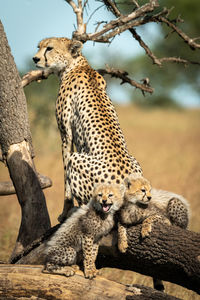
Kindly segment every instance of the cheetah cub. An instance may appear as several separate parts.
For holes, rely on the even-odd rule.
[[[178,226],[183,228],[187,228],[189,220],[189,205],[186,199],[181,196],[171,192],[160,190],[152,189],[149,181],[143,177],[132,174],[125,179],[125,183],[126,189],[124,198],[125,202],[119,213],[119,217],[120,221],[118,224],[118,247],[121,252],[125,252],[128,246],[127,242],[126,229],[123,225],[127,225],[136,224],[142,223],[141,235],[143,239],[148,236],[151,232],[153,223],[159,221],[159,220],[169,225],[174,224]]]
[[[85,277],[90,279],[96,276],[97,272],[95,266],[95,262],[98,251],[98,246],[99,240],[110,232],[114,225],[114,213],[119,210],[123,203],[125,189],[124,185],[116,185],[100,184],[94,188],[93,195],[89,203],[80,207],[65,221],[47,244],[46,255],[46,263],[43,272],[46,273],[54,273],[67,276],[71,276],[75,274],[77,257],[81,250],[83,254],[83,264]]]

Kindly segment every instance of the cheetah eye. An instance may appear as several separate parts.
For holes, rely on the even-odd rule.
[[[54,48],[52,47],[48,46],[46,49],[46,51],[50,51]]]
[[[141,190],[144,194],[146,191],[145,189],[141,189]]]
[[[109,198],[113,197],[113,194],[111,193],[109,194],[108,195]]]
[[[102,193],[100,193],[99,192],[98,197],[102,197]]]

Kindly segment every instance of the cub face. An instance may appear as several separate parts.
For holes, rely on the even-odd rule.
[[[105,214],[112,213],[120,209],[120,208],[123,204],[124,200],[125,185],[122,185],[101,184],[94,187],[93,197],[93,201],[92,202],[95,209]]]
[[[148,204],[151,199],[151,186],[149,181],[143,177],[136,177],[135,175],[131,175],[125,179],[125,184],[126,188],[125,193],[125,201],[127,201],[136,204],[134,203],[139,203],[148,205]]]
[[[73,41],[69,39],[65,38],[48,38],[41,41],[38,46],[39,50],[38,51],[33,58],[34,63],[35,62],[36,66],[40,68],[51,69],[54,73],[58,73],[67,67],[71,67],[70,66],[74,59],[75,58],[81,54],[81,50],[82,46],[81,42],[77,41]]]

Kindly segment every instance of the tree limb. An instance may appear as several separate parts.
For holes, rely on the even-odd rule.
[[[85,279],[81,271],[77,271],[76,275],[66,278],[67,277],[42,273],[43,266],[19,265],[4,265],[0,265],[0,299],[43,299],[60,300],[58,299],[67,300],[89,300],[99,299],[106,300],[114,299],[117,300],[129,300],[134,299],[143,300],[147,299],[166,300],[179,300],[177,298],[155,290],[151,288],[138,285],[127,286],[107,279],[100,276],[92,280]]]
[[[117,248],[117,236],[115,231],[114,231],[100,242],[99,254],[96,263],[98,268],[107,267],[111,267],[135,271],[145,275],[151,276],[157,278],[177,284],[192,290],[199,294],[200,294],[200,234],[182,229],[175,226],[168,226],[161,224],[155,224],[149,238],[141,240],[141,225],[133,226],[127,229],[128,243],[128,248],[125,254],[120,253]],[[21,255],[15,262],[18,264],[43,264],[45,260],[44,252],[45,248],[44,235],[39,247],[34,246],[34,250],[29,249],[25,256]]]
[[[107,65],[106,64],[106,69],[98,69],[97,71],[103,76],[106,74],[110,75],[112,77],[118,78],[122,80],[121,85],[125,83],[128,83],[133,86],[140,89],[144,95],[145,92],[152,93],[153,93],[154,89],[151,87],[150,87],[149,83],[147,84],[142,83],[144,84],[139,83],[134,80],[129,78],[128,75],[129,74],[125,71],[122,71],[117,69],[111,68]]]
[[[200,44],[195,43],[195,39],[196,40],[200,39],[198,38],[191,39],[171,21],[167,18],[162,15],[164,15],[168,16],[169,15],[171,10],[164,8],[162,11],[154,15],[150,16],[145,16],[144,18],[140,18],[140,20],[134,21],[129,23],[129,27],[127,26],[126,30],[128,29],[131,33],[134,38],[138,41],[140,45],[145,51],[148,56],[152,59],[153,63],[159,66],[161,66],[163,61],[164,62],[171,62],[187,64],[195,64],[200,65],[200,62],[196,62],[180,58],[172,57],[157,58],[153,53],[148,46],[142,39],[138,34],[135,29],[130,27],[135,27],[141,25],[152,22],[156,22],[165,23],[176,32],[177,32],[180,37],[194,50],[196,48],[200,48]],[[108,9],[118,18],[121,16],[123,16],[116,6],[113,2],[112,0],[102,0]],[[117,34],[121,33],[122,31],[125,27],[118,30],[114,31],[110,35],[104,36],[104,41],[109,40],[109,39]],[[176,22],[179,20],[177,18]]]
[[[76,16],[77,22],[77,29],[75,33],[73,34],[77,35],[81,35],[85,33],[86,31],[86,24],[84,24],[83,19],[83,13],[84,7],[85,7],[87,2],[84,2],[84,4],[82,7],[82,0],[78,0],[78,5],[75,4],[73,0],[65,0],[72,8]]]
[[[4,182],[0,182],[0,196],[7,195],[16,194],[16,191],[14,186],[12,182],[10,181],[6,181]],[[50,178],[41,174],[38,173],[38,177],[40,184],[41,188],[44,189],[52,186],[52,182]]]
[[[26,74],[23,76],[21,81],[22,87],[24,87],[31,83],[33,81],[38,81],[43,79],[47,79],[49,75],[53,73],[53,71],[49,69],[45,69],[43,70],[34,70],[30,71]]]

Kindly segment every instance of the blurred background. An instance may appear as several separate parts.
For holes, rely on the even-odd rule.
[[[183,195],[189,200],[191,208],[191,216],[190,229],[199,232],[200,228],[199,216],[200,212],[200,118],[200,67],[195,65],[164,64],[161,68],[154,65],[131,35],[127,32],[116,37],[110,45],[88,42],[84,45],[83,52],[93,68],[104,68],[106,63],[113,67],[128,70],[130,77],[138,81],[147,76],[155,92],[151,95],[146,94],[145,98],[140,91],[126,84],[120,86],[120,80],[116,80],[106,77],[108,84],[108,92],[116,107],[122,129],[124,133],[130,153],[134,155],[141,165],[145,175],[151,182],[154,187],[169,190]],[[38,42],[44,38],[54,36],[59,37],[64,36],[71,38],[76,20],[71,8],[64,0],[17,0],[0,1],[0,17],[4,27],[10,47],[19,71],[21,75],[34,68],[32,58],[36,52]],[[55,105],[58,89],[58,79],[52,75],[48,79],[38,83],[34,82],[25,88],[35,154],[35,164],[39,172],[50,177],[54,185],[44,191],[51,220],[53,225],[57,223],[57,217],[62,212],[64,188],[60,137],[55,118]],[[162,26],[158,24],[149,24],[136,29],[157,57],[178,56],[199,62],[199,51],[192,51],[176,34],[171,34],[166,38],[169,32],[166,26]],[[20,224],[20,208],[17,201],[16,195],[0,197],[0,260],[8,260],[14,246]],[[169,8],[175,6],[170,17],[175,18],[178,14],[186,21],[179,25],[191,38],[200,36],[199,0],[179,0],[175,2],[171,0],[163,0],[162,5]],[[85,16],[85,22],[89,22],[87,26],[87,32],[93,32],[97,21],[109,21],[113,17],[103,6],[101,2],[89,0]],[[138,283],[152,286],[151,279],[132,272],[115,272],[115,279],[111,270],[105,270],[104,275],[112,279],[125,283]],[[167,284],[166,292],[182,299],[198,299],[195,294],[180,287],[171,284]],[[0,181],[10,180],[6,166],[0,164]],[[128,13],[132,8],[132,1],[121,1],[123,11]],[[137,1],[143,3],[146,1]]]

